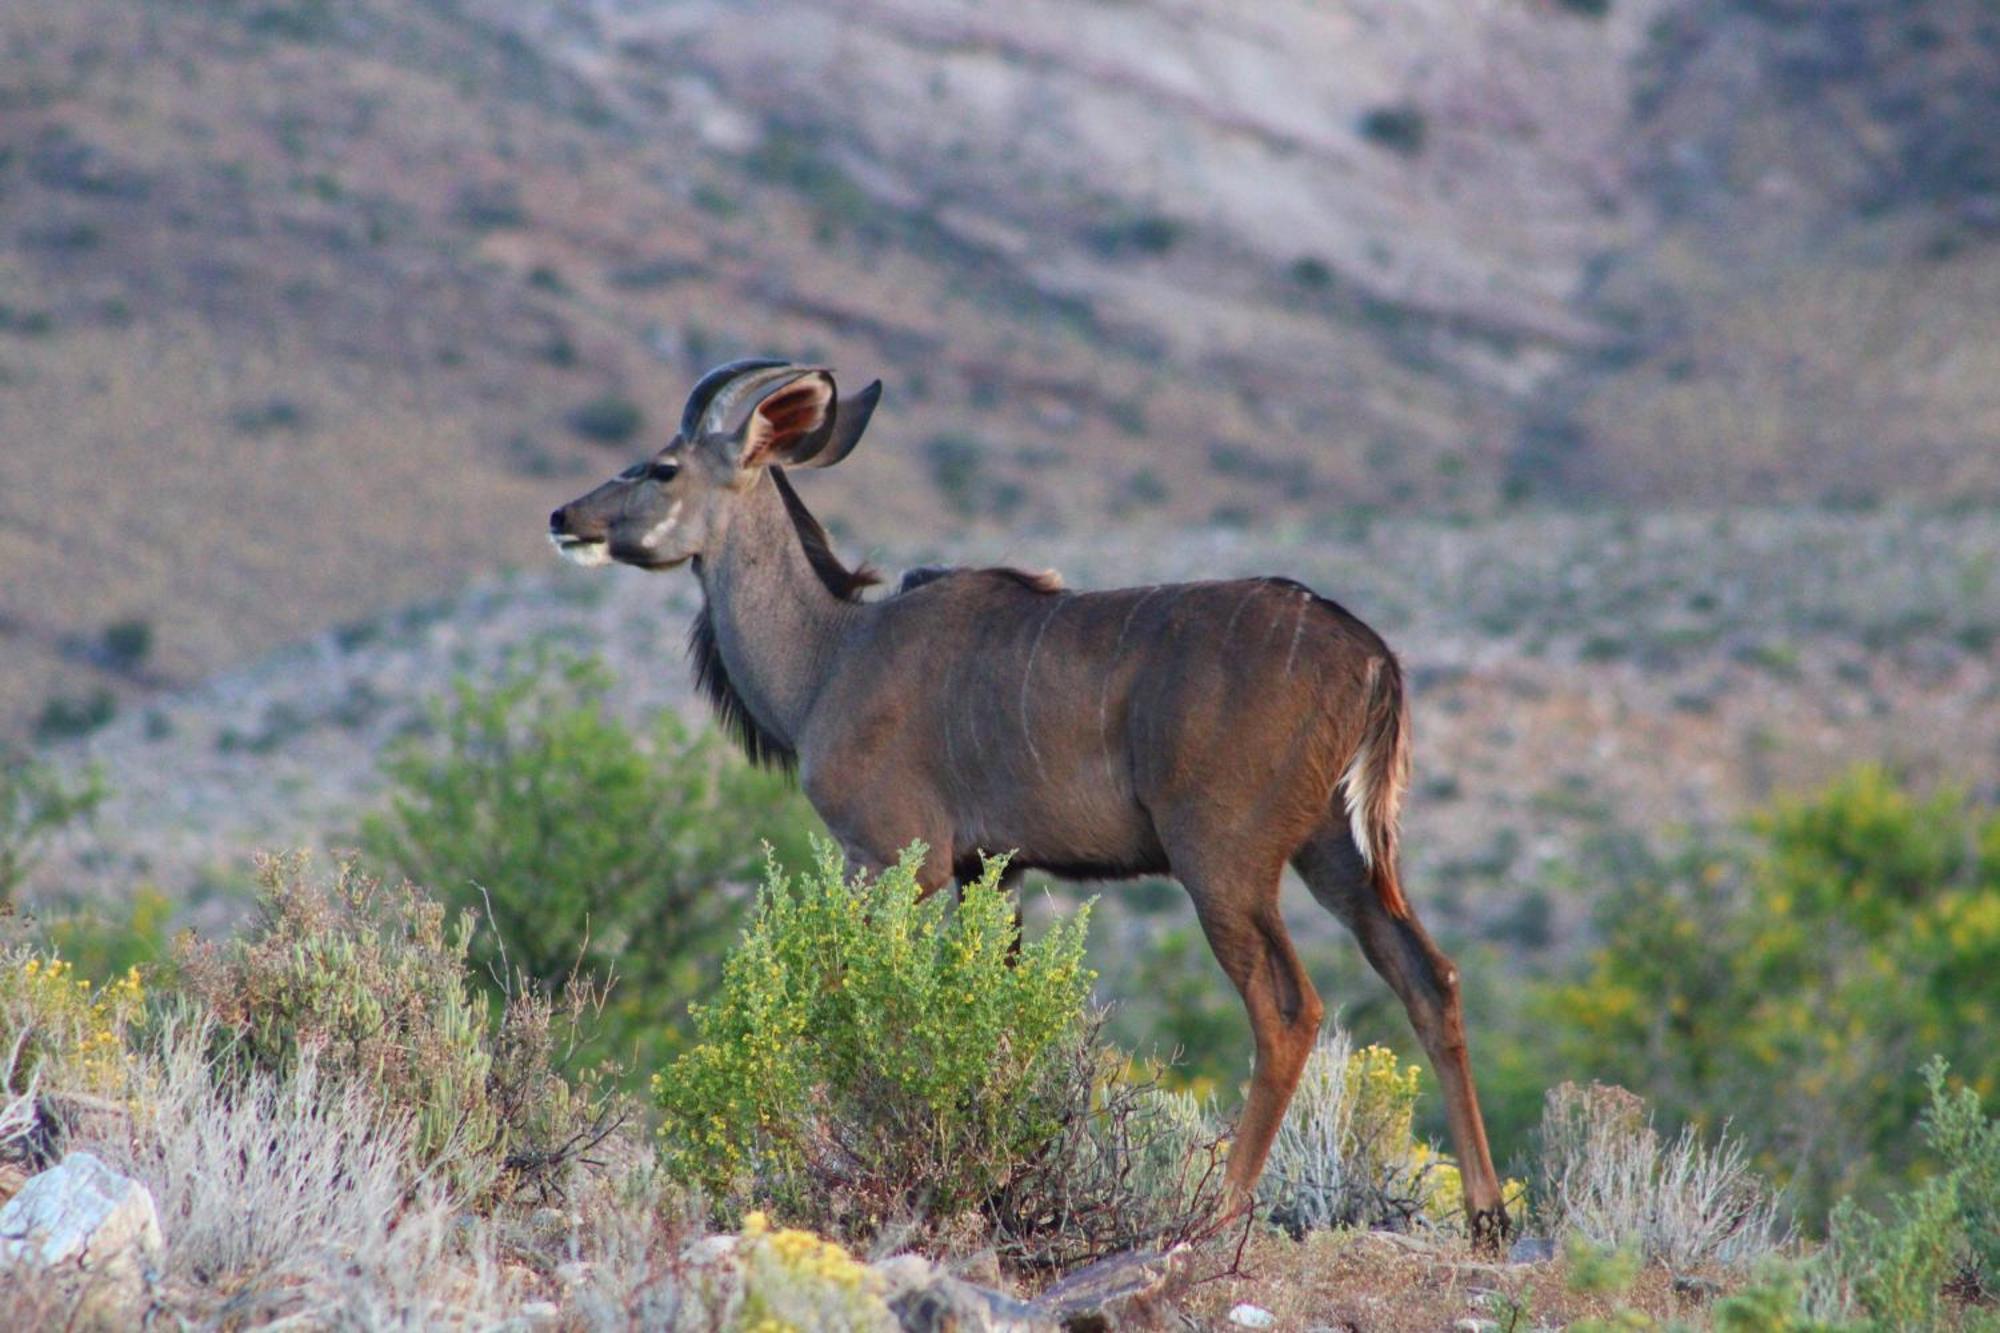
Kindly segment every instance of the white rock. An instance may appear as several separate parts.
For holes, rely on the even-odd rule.
[[[112,1170],[91,1153],[71,1151],[58,1166],[34,1176],[0,1211],[0,1269],[31,1265],[44,1268],[65,1267],[115,1277],[140,1279],[145,1269],[157,1265],[163,1246],[154,1200],[144,1186]]]
[[[683,1249],[682,1256],[685,1261],[696,1266],[704,1266],[722,1263],[733,1259],[739,1246],[739,1237],[731,1234],[714,1234],[690,1242]]]
[[[1253,1304],[1243,1303],[1237,1305],[1230,1310],[1227,1317],[1230,1323],[1241,1327],[1259,1329],[1271,1327],[1275,1322],[1275,1314]]]

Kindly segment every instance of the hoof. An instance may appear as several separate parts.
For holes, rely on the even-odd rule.
[[[1497,1255],[1505,1253],[1507,1242],[1514,1229],[1503,1205],[1489,1209],[1474,1211],[1470,1214],[1470,1231],[1473,1248],[1483,1254]]]

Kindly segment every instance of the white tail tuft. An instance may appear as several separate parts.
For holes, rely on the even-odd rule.
[[[1372,867],[1375,861],[1369,835],[1367,815],[1370,797],[1370,745],[1365,739],[1356,749],[1341,779],[1345,808],[1350,824],[1353,839],[1365,865]]]

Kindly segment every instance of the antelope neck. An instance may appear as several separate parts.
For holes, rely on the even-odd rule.
[[[734,507],[717,543],[697,565],[720,661],[732,688],[759,727],[789,750],[795,746],[839,638],[861,606],[834,595],[815,572],[772,478],[764,473]]]

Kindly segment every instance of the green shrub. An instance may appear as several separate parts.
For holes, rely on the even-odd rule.
[[[175,902],[158,889],[150,886],[137,889],[126,906],[115,912],[89,906],[37,917],[35,934],[61,956],[75,963],[84,976],[99,979],[118,977],[135,968],[154,969],[171,960],[173,948],[168,926],[175,912]]]
[[[1954,1273],[1964,1239],[1958,1221],[1955,1178],[1946,1176],[1927,1180],[1913,1190],[1892,1200],[1886,1218],[1867,1213],[1850,1197],[1842,1200],[1830,1214],[1828,1245],[1819,1258],[1839,1284],[1851,1311],[1865,1315],[1869,1327],[1900,1332],[1936,1327],[1944,1282]]]
[[[653,1080],[661,1111],[660,1143],[670,1170],[722,1200],[768,1199],[789,1217],[863,1237],[895,1218],[928,1218],[941,1227],[977,1212],[1057,1135],[1066,1109],[1046,1092],[1084,1032],[1091,973],[1082,965],[1087,909],[1056,923],[1040,940],[1022,943],[994,863],[949,912],[942,894],[922,900],[916,880],[917,850],[872,881],[847,882],[838,852],[823,843],[815,867],[794,878],[772,866],[748,931],[726,960],[719,996],[695,1011],[699,1043]]]
[[[1715,1326],[1733,1333],[1801,1333],[1833,1329],[1891,1333],[1947,1327],[1993,1328],[1994,1260],[2000,1241],[1995,1208],[2000,1205],[2000,1123],[1986,1117],[1980,1097],[1971,1087],[1949,1087],[1945,1062],[1935,1057],[1923,1071],[1929,1101],[1922,1118],[1923,1136],[1944,1166],[1939,1172],[1889,1199],[1873,1214],[1848,1196],[1830,1214],[1827,1243],[1807,1260],[1770,1263],[1755,1282],[1716,1304]],[[1975,1302],[1966,1306],[1946,1293]]]
[[[2000,1297],[2000,1122],[1986,1116],[1979,1093],[1970,1086],[1948,1087],[1946,1062],[1934,1058],[1924,1070],[1930,1101],[1922,1123],[1926,1138],[1937,1159],[1956,1176],[1957,1205],[1966,1240],[1969,1271],[1987,1298]]]
[[[934,485],[954,514],[967,518],[986,516],[1005,518],[1019,508],[1027,496],[1020,483],[995,479],[990,461],[991,449],[985,441],[971,436],[948,434],[934,437],[923,445],[923,455]]]
[[[1971,807],[1954,791],[1920,800],[1902,791],[1879,769],[1864,767],[1808,800],[1781,802],[1754,821],[1748,847],[1697,847],[1664,864],[1648,864],[1603,898],[1598,920],[1603,942],[1584,981],[1544,993],[1540,1016],[1559,1034],[1566,1067],[1632,1087],[1671,1122],[1692,1122],[1711,1130],[1730,1120],[1743,1138],[1765,1148],[1758,1165],[1770,1175],[1790,1174],[1788,1189],[1809,1219],[1844,1192],[1877,1198],[1920,1166],[1923,1149],[1908,1129],[1924,1103],[1925,1087],[1908,1075],[1910,1051],[1939,1051],[1983,1094],[2000,1082],[2000,1048],[1990,1039],[2000,1007],[2000,813]]]
[[[0,749],[0,909],[12,903],[14,894],[39,862],[49,840],[68,825],[91,816],[107,794],[101,776],[93,768],[72,783],[50,766]]]
[[[815,218],[815,237],[823,244],[834,240],[842,231],[854,230],[866,235],[883,235],[894,216],[874,199],[839,162],[817,130],[790,125],[772,126],[746,162],[753,177],[761,181],[782,185],[797,191],[811,207]]]
[[[1116,218],[1092,225],[1083,235],[1087,245],[1101,257],[1116,258],[1132,254],[1154,256],[1166,254],[1180,241],[1187,231],[1186,223],[1162,214],[1136,214]]]
[[[1325,291],[1334,287],[1336,276],[1331,266],[1324,260],[1316,256],[1306,255],[1294,260],[1286,270],[1289,280],[1300,288],[1313,291]]]
[[[482,231],[520,227],[527,224],[529,217],[518,187],[512,182],[468,185],[460,190],[454,211],[457,220],[468,227]]]
[[[1564,1255],[1567,1269],[1566,1286],[1576,1293],[1618,1296],[1628,1291],[1637,1278],[1641,1265],[1641,1256],[1635,1248],[1595,1245],[1573,1234],[1565,1244]]]
[[[607,394],[582,404],[572,410],[567,419],[572,430],[587,439],[609,445],[624,445],[640,432],[645,420],[643,410],[636,404],[616,394]]]
[[[1821,1290],[1831,1290],[1847,1312],[1863,1312],[1879,1329],[1917,1329],[1937,1326],[1943,1313],[1942,1292],[1949,1283],[1989,1299],[2000,1293],[2000,1154],[2000,1123],[1986,1117],[1979,1094],[1969,1086],[1950,1087],[1946,1062],[1934,1056],[1923,1072],[1929,1100],[1921,1120],[1922,1135],[1942,1166],[1938,1173],[1890,1200],[1880,1215],[1867,1213],[1851,1197],[1842,1200],[1830,1216],[1828,1242],[1816,1261],[1823,1266]]]
[[[1797,1261],[1774,1260],[1767,1263],[1753,1282],[1717,1300],[1709,1312],[1717,1333],[1825,1333],[1836,1326],[1805,1314],[1809,1298],[1806,1283],[1806,1265]]]
[[[230,418],[232,426],[240,433],[254,437],[263,437],[280,431],[295,432],[302,430],[309,423],[310,414],[307,408],[294,400],[281,397],[275,397],[259,402],[245,404],[232,411]]]
[[[1358,126],[1360,134],[1371,143],[1406,157],[1415,157],[1424,148],[1428,133],[1427,119],[1422,110],[1412,105],[1401,104],[1372,108],[1363,115]]]
[[[578,986],[561,1007],[524,978],[510,978],[495,1022],[495,1004],[467,968],[476,933],[474,913],[453,915],[411,884],[393,890],[344,863],[330,881],[314,875],[304,853],[259,861],[259,918],[252,928],[226,943],[182,941],[171,983],[198,1023],[211,1024],[219,1040],[217,1068],[223,1077],[261,1076],[284,1083],[310,1052],[316,1078],[330,1096],[358,1086],[391,1116],[411,1120],[415,1158],[465,1198],[525,1187],[559,1188],[562,1172],[619,1127],[627,1113],[622,1099],[605,1089],[614,1070],[594,1069],[569,1078],[570,1056],[583,1044],[596,995]]]
[[[117,712],[117,697],[107,688],[100,686],[80,695],[60,694],[51,697],[46,701],[35,723],[34,736],[38,742],[62,741],[88,735],[108,724]]]
[[[177,958],[180,989],[214,1019],[229,1042],[228,1060],[238,1070],[289,1078],[306,1049],[316,1053],[320,1075],[334,1084],[362,1080],[390,1106],[415,1116],[417,1155],[470,1193],[482,1193],[493,1179],[506,1143],[487,1092],[493,1065],[488,1036],[491,1004],[466,976],[466,959],[475,924],[469,912],[449,920],[445,909],[408,884],[395,891],[343,864],[330,884],[317,881],[304,854],[259,862],[259,920],[250,931],[226,943],[188,940]]]
[[[516,663],[487,689],[462,681],[434,712],[434,737],[409,739],[384,764],[391,788],[387,808],[363,820],[359,839],[367,857],[435,890],[454,911],[490,909],[493,929],[472,941],[472,959],[483,969],[523,972],[537,986],[560,994],[576,971],[617,977],[602,1022],[602,1042],[639,1063],[657,1063],[674,1047],[684,1003],[712,984],[721,950],[738,923],[744,896],[735,888],[755,881],[761,869],[760,837],[787,857],[803,857],[815,818],[786,777],[749,767],[711,732],[692,739],[676,716],[664,712],[640,735],[607,711],[608,672],[594,661],[535,656]]]
[[[104,661],[115,669],[129,670],[140,666],[150,654],[154,640],[154,632],[150,621],[142,618],[130,618],[114,622],[105,628],[101,637],[100,652]]]

